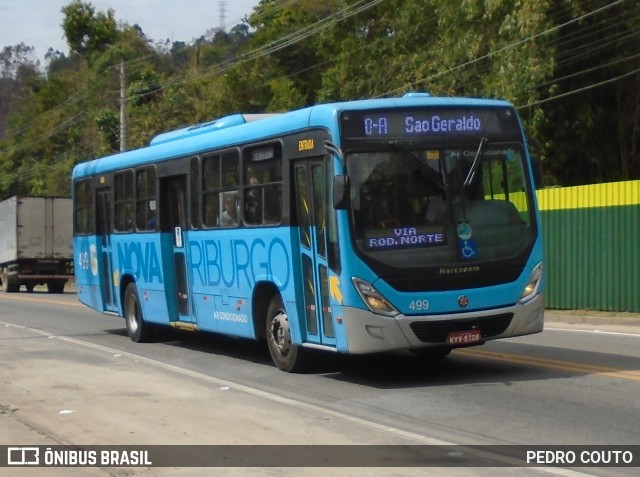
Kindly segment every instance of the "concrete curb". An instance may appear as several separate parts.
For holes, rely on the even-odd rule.
[[[556,323],[581,324],[600,325],[608,325],[640,327],[640,314],[623,312],[613,312],[582,310],[561,310],[547,309],[545,312],[545,321]]]

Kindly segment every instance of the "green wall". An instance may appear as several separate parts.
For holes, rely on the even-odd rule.
[[[610,311],[640,312],[640,181],[543,190],[537,192],[541,212],[545,251],[545,267],[547,275],[546,304],[548,308],[561,309],[580,309]]]

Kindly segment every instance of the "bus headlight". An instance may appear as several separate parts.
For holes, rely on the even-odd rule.
[[[378,314],[393,317],[399,314],[399,313],[391,303],[386,299],[370,284],[360,279],[354,277],[352,280],[358,292],[365,303],[372,312]]]
[[[533,270],[530,277],[528,282],[523,291],[520,298],[520,302],[523,303],[529,300],[534,297],[537,293],[542,279],[543,271],[543,265],[541,261]]]

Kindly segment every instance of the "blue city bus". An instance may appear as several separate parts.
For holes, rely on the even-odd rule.
[[[75,273],[79,300],[97,311],[124,317],[129,337],[136,342],[152,340],[160,326],[197,330],[265,341],[276,366],[285,371],[298,371],[308,364],[311,349],[360,354],[404,350],[431,357],[445,357],[453,348],[483,344],[489,340],[537,333],[543,329],[544,312],[541,228],[534,190],[534,169],[521,124],[513,105],[505,101],[462,98],[440,98],[413,92],[403,97],[323,104],[277,115],[235,115],[156,136],[146,147],[78,164],[73,171]]]

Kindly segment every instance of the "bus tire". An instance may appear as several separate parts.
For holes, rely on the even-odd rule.
[[[274,363],[280,370],[288,372],[297,372],[302,370],[303,366],[302,357],[304,350],[299,346],[292,343],[289,320],[281,297],[277,295],[272,298],[267,311],[266,320],[266,336],[270,354]]]
[[[143,316],[136,285],[132,282],[127,285],[124,297],[124,316],[126,324],[127,333],[131,340],[137,343],[146,342],[150,340],[153,331],[151,325],[145,322]]]

